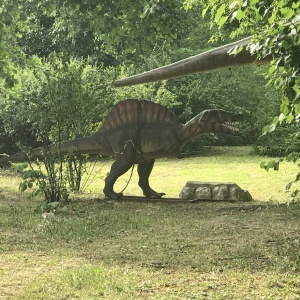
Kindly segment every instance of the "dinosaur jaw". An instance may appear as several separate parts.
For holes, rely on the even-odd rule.
[[[243,120],[242,114],[229,112],[221,109],[211,109],[204,111],[198,115],[199,126],[203,131],[201,132],[220,133],[229,134],[233,135],[238,134],[239,130],[236,125]]]
[[[239,132],[239,130],[237,126],[240,123],[238,122],[223,122],[215,121],[216,122],[201,121],[198,128],[198,134],[209,133],[213,133],[217,134],[217,133],[233,135],[237,135]]]
[[[239,122],[216,122],[218,123],[213,123],[212,125],[215,129],[215,131],[213,132],[219,133],[223,133],[228,134],[235,135],[239,133],[239,129],[235,126],[239,124]]]

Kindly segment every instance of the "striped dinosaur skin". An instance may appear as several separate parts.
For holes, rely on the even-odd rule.
[[[153,167],[156,158],[162,157],[173,156],[180,158],[187,156],[182,151],[183,146],[203,133],[221,133],[234,135],[239,131],[229,123],[240,122],[242,119],[242,115],[233,113],[218,109],[205,110],[193,118],[185,124],[180,123],[172,112],[162,105],[145,100],[127,99],[116,104],[108,115],[101,129],[91,136],[64,142],[60,145],[62,154],[67,154],[71,152],[75,154],[98,154],[111,156],[115,158],[110,171],[105,180],[105,186],[103,191],[106,196],[115,199],[121,197],[122,193],[116,193],[113,188],[117,179],[131,168],[133,164],[138,164],[139,183],[144,195],[148,197],[162,197],[165,193],[157,193],[149,186],[149,177]],[[20,153],[0,159],[0,164],[11,162],[27,161],[27,155],[23,153]],[[42,147],[32,150],[37,157],[42,158]],[[50,150],[55,151],[51,146]]]

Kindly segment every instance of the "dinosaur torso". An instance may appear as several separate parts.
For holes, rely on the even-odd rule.
[[[174,114],[165,107],[159,104],[144,100],[136,100],[131,99],[122,101],[115,105],[107,117],[102,128],[98,133],[94,135],[95,139],[99,138],[103,147],[107,146],[106,154],[110,151],[110,155],[115,156],[123,151],[125,145],[128,141],[132,142],[136,154],[135,156],[137,160],[142,159],[149,159],[167,156],[175,156],[181,151],[184,132],[184,125],[180,124]]]
[[[96,141],[98,137],[101,141],[96,148],[101,149],[100,154],[107,154],[113,156],[122,152],[126,143],[131,141],[137,154],[139,154],[135,156],[143,159],[150,159],[169,156],[180,157],[183,146],[203,133],[222,133],[235,134],[235,129],[224,124],[227,122],[236,121],[231,118],[239,118],[241,115],[231,113],[221,110],[208,110],[204,111],[193,118],[185,124],[181,124],[173,113],[165,107],[159,104],[144,100],[127,99],[118,103],[108,115],[103,125],[102,129],[91,138]]]

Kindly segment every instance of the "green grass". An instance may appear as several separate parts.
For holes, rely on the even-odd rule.
[[[281,204],[288,198],[283,190],[286,183],[294,178],[297,167],[291,164],[284,164],[278,172],[265,172],[258,167],[263,158],[248,155],[249,148],[212,148],[214,157],[206,156],[181,160],[159,160],[155,166],[151,180],[154,189],[167,192],[169,196],[176,197],[187,180],[218,181],[233,181],[249,191],[256,200],[251,203],[146,203],[102,200],[103,177],[108,170],[108,165],[100,169],[100,162],[96,167],[97,174],[84,195],[73,195],[71,205],[44,220],[37,208],[38,200],[29,200],[26,196],[18,193],[18,176],[7,171],[0,171],[0,299],[196,299],[299,299],[300,289],[300,206],[295,204]],[[125,193],[130,194],[140,194],[135,175]],[[129,176],[129,172],[119,181],[117,189],[121,189]]]

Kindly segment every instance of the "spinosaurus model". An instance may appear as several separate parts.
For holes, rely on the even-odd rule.
[[[108,115],[101,129],[93,135],[64,142],[60,146],[60,150],[62,154],[74,153],[75,154],[98,154],[112,156],[116,159],[112,164],[110,172],[105,179],[105,186],[103,191],[106,196],[115,199],[121,198],[122,193],[116,193],[113,188],[117,179],[131,168],[134,164],[138,165],[137,169],[139,177],[138,183],[146,197],[152,197],[159,198],[166,194],[154,191],[149,184],[149,177],[153,167],[156,158],[162,157],[173,156],[180,158],[187,156],[187,154],[182,153],[183,146],[203,133],[221,133],[234,135],[239,131],[231,125],[232,123],[242,121],[242,115],[219,109],[214,109],[204,110],[185,124],[180,124],[172,112],[162,105],[145,100],[127,99],[116,104]],[[20,153],[0,159],[0,164],[4,164],[10,162],[19,162],[27,160],[27,155],[23,153]],[[33,149],[33,153],[39,158],[43,157],[42,152],[42,148]]]

